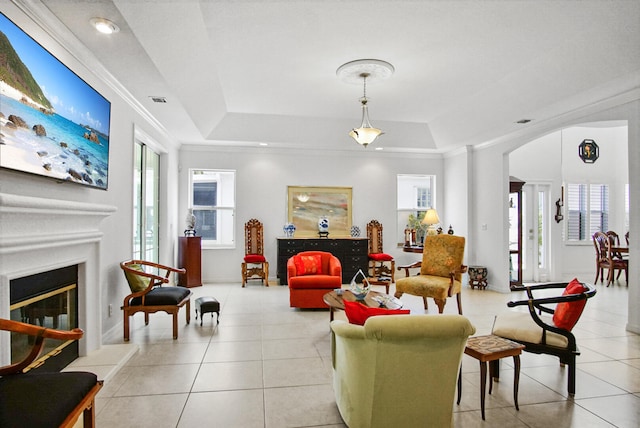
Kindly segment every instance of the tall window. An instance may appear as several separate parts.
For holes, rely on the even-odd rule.
[[[590,241],[593,234],[597,231],[602,231],[604,232],[608,230],[609,207],[609,190],[608,185],[598,184],[575,184],[569,183],[567,187],[568,207],[567,238],[571,241]]]
[[[404,229],[408,226],[415,229],[420,228],[420,222],[427,209],[431,208],[435,208],[435,176],[431,175],[415,175],[401,174],[397,176],[397,235],[399,243],[404,242]]]
[[[159,222],[158,214],[159,210],[159,178],[160,156],[140,141],[136,141],[135,148],[134,183],[134,229],[133,258],[150,261],[157,263],[159,258],[159,242],[158,238]]]
[[[190,205],[196,218],[196,234],[202,237],[203,247],[215,248],[220,247],[228,248],[235,246],[234,237],[235,197],[235,171],[206,169],[190,169]]]

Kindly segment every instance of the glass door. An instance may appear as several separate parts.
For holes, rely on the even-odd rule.
[[[543,184],[527,183],[523,188],[523,232],[522,279],[526,282],[546,282],[549,277],[549,235],[550,203],[550,184]]]
[[[159,176],[160,156],[146,145],[138,141],[135,145],[134,188],[134,207],[133,211],[134,231],[133,254],[134,259],[158,262],[159,256],[159,241],[158,237],[159,223]]]

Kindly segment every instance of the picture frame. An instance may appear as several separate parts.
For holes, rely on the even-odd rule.
[[[294,224],[296,228],[295,238],[314,237],[319,237],[318,221],[322,217],[326,217],[329,221],[329,238],[339,238],[350,237],[352,222],[352,187],[347,187],[288,186],[287,195],[287,221]]]

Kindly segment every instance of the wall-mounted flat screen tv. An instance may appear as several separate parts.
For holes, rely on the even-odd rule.
[[[4,15],[0,13],[0,167],[50,177],[57,180],[77,183],[106,190],[108,185],[110,112],[111,103]]]

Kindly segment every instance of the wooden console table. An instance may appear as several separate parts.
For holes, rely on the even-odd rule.
[[[201,271],[201,237],[197,236],[191,236],[187,237],[179,237],[178,260],[178,267],[186,269],[186,274],[179,274],[178,285],[186,287],[193,287],[202,286]]]
[[[368,271],[368,238],[329,238],[325,239],[313,238],[277,238],[277,276],[281,285],[287,285],[287,260],[294,255],[304,251],[323,251],[330,252],[339,259],[342,267],[342,283],[349,283],[360,268],[366,274]]]

